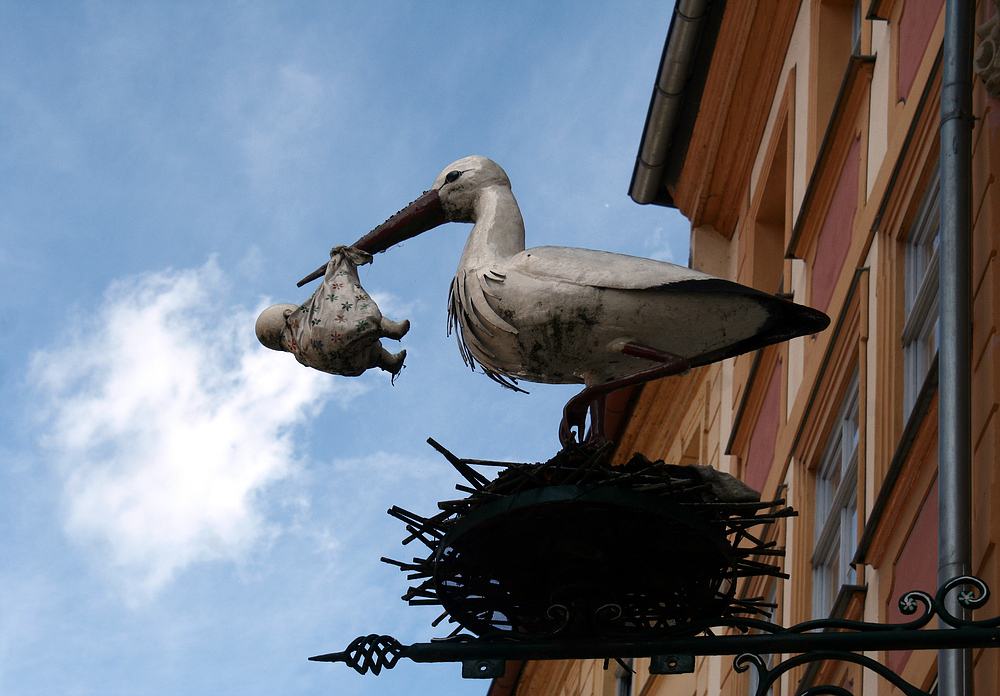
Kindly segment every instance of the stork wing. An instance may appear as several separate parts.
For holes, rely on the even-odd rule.
[[[651,259],[600,251],[568,247],[541,246],[525,250],[515,255],[506,266],[532,277],[555,280],[586,286],[630,290],[665,289],[742,292],[760,294],[756,290],[685,267]]]

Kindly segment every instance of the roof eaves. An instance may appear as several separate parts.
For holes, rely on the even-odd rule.
[[[677,0],[663,52],[629,190],[629,196],[639,204],[656,204],[675,207],[665,183],[668,178],[675,178],[686,154],[705,83],[725,5],[725,0]]]

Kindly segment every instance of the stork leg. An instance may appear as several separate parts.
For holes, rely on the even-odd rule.
[[[645,359],[660,364],[655,367],[626,377],[587,387],[567,402],[560,426],[560,441],[565,445],[576,442],[603,442],[605,438],[605,423],[606,399],[609,394],[620,389],[663,377],[686,372],[690,367],[689,361],[683,357],[629,341],[621,347],[621,354]],[[585,439],[586,417],[589,410],[591,418],[591,428]]]

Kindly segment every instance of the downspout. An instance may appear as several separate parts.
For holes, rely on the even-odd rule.
[[[973,0],[946,0],[946,18],[943,50],[940,143],[940,264],[939,429],[939,569],[938,574],[939,586],[951,578],[971,573],[971,278],[971,149],[974,120],[972,110],[974,4]],[[970,696],[974,693],[971,651],[966,648],[938,651],[938,693],[942,696]],[[950,609],[958,617],[964,614],[952,599]]]

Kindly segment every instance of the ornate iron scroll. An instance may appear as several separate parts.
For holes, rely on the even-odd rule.
[[[809,622],[787,630],[791,631],[810,626],[831,630],[879,633],[886,632],[919,631],[935,617],[955,630],[976,629],[972,638],[986,640],[976,645],[996,645],[1000,637],[997,630],[1000,625],[1000,617],[977,621],[968,620],[955,615],[947,608],[947,600],[951,594],[963,609],[971,611],[983,607],[991,594],[985,582],[975,576],[961,576],[944,583],[933,598],[923,591],[910,591],[899,599],[899,609],[905,615],[914,615],[923,607],[923,612],[912,620],[902,624],[876,624],[846,620],[829,620]],[[758,653],[742,653],[734,659],[734,668],[741,673],[753,667],[758,677],[755,696],[766,696],[771,685],[783,674],[797,666],[827,661],[851,662],[874,672],[902,691],[905,696],[931,696],[930,694],[910,684],[885,666],[866,656],[853,653],[848,646],[843,646],[837,651],[816,651],[792,657],[769,669]],[[850,691],[835,685],[810,686],[799,692],[800,696],[827,694],[833,696],[848,696]],[[953,631],[945,630],[940,637],[942,641],[958,636]],[[924,648],[973,646],[939,645],[929,642]]]
[[[396,639],[390,636],[372,634],[356,638],[345,651],[308,658],[314,661],[344,662],[361,674],[365,674],[370,671],[377,676],[383,668],[390,669],[394,667],[402,655],[404,648]]]
[[[770,670],[759,655],[748,653],[740,654],[734,661],[734,669],[739,672],[743,672],[752,667],[757,673],[757,688],[752,696],[766,696],[769,690],[781,675],[800,665],[831,660],[854,663],[877,673],[902,691],[905,696],[932,696],[926,692],[913,686],[894,673],[887,667],[868,657],[851,652],[835,651],[818,651],[792,657],[783,661]],[[798,696],[853,696],[850,690],[836,685],[829,684],[812,686],[797,692]]]

